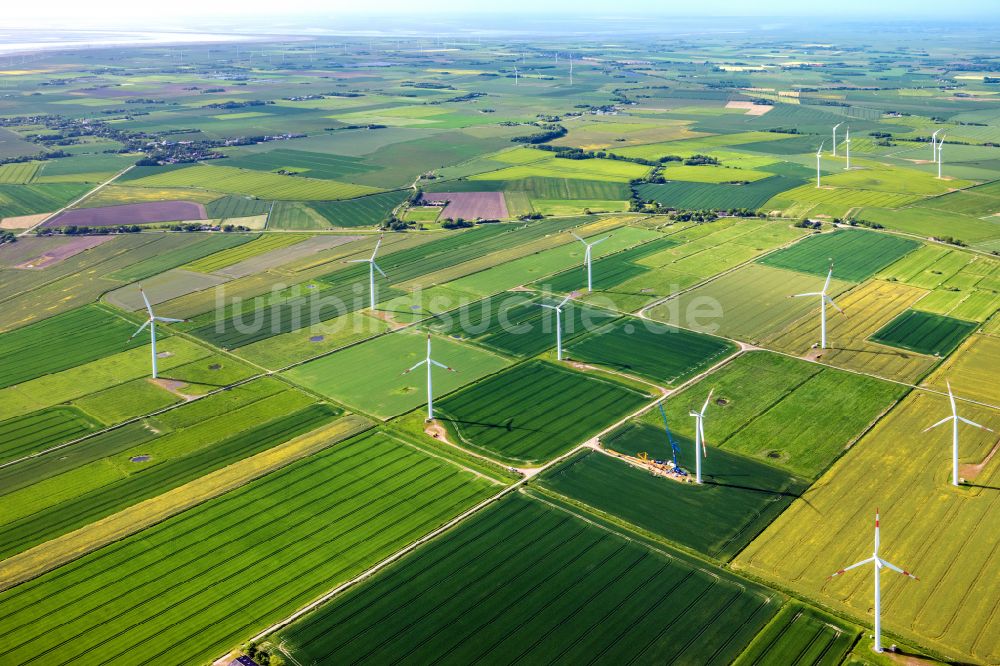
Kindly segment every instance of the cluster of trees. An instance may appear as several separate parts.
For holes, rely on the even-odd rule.
[[[882,224],[862,219],[851,219],[842,221],[840,218],[834,218],[833,221],[836,225],[843,222],[848,224],[853,227],[861,226],[872,229],[883,229],[884,227]]]
[[[511,139],[511,142],[531,144],[541,144],[565,136],[567,132],[566,128],[560,125],[538,125],[542,131],[527,135],[516,136]]]
[[[261,666],[284,666],[285,661],[282,655],[271,647],[269,643],[259,647],[255,642],[250,642],[244,647],[243,652]]]
[[[720,161],[716,158],[711,156],[700,154],[695,154],[683,160],[683,164],[689,166],[712,165],[719,165]]]
[[[793,223],[795,227],[802,228],[813,229],[818,230],[822,228],[822,222],[818,221],[813,221],[806,218]]]
[[[442,224],[442,228],[447,229],[451,229],[470,228],[474,226],[473,222],[468,221],[460,217],[456,218],[457,219],[446,218]]]
[[[955,238],[951,236],[932,236],[933,240],[944,243],[954,245],[960,247],[967,247],[967,243],[959,239]]]
[[[546,145],[535,145],[534,148],[555,153],[555,157],[565,159],[581,160],[590,159],[605,159],[631,162],[648,166],[657,166],[660,162],[637,157],[628,157],[601,150],[596,151],[586,150],[574,147]]]
[[[0,245],[7,243],[13,243],[17,242],[17,237],[12,231],[4,230],[0,232]]]

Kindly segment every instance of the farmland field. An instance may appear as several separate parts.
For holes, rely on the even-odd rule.
[[[381,418],[389,418],[414,409],[426,402],[425,369],[421,368],[403,377],[402,373],[426,355],[425,336],[404,332],[384,335],[294,368],[284,374],[292,380],[344,404]],[[496,372],[510,363],[500,356],[447,338],[434,337],[433,358],[457,370],[453,372],[435,368],[434,386],[437,397],[446,394],[485,375]]]
[[[709,368],[737,349],[734,345],[724,340],[684,329],[662,325],[636,318],[623,318],[583,336],[567,345],[568,358],[603,367],[612,371],[636,375],[665,385],[674,385]]]
[[[548,661],[557,655],[568,664],[597,658],[608,663],[659,663],[724,664],[730,662],[777,611],[780,601],[758,587],[660,550],[654,550],[548,504],[518,496],[509,498],[282,632],[281,639],[300,663],[384,663],[390,661],[420,663],[479,663]]]
[[[872,590],[871,575],[855,571],[829,581],[828,574],[865,557],[871,548],[871,526],[876,506],[881,510],[882,555],[891,562],[905,567],[930,584],[917,583],[898,576],[883,574],[882,598],[885,630],[935,647],[960,659],[992,663],[1000,658],[999,634],[985,629],[999,621],[993,598],[976,592],[982,583],[999,575],[992,544],[970,537],[991,520],[1000,496],[988,487],[997,486],[998,465],[990,465],[976,475],[970,487],[955,489],[948,485],[951,472],[948,435],[940,429],[917,440],[915,435],[949,412],[947,397],[916,391],[882,421],[811,489],[806,500],[797,501],[735,560],[736,567],[779,582],[783,586],[870,621]],[[981,463],[995,442],[995,435],[967,427],[963,432],[961,460],[966,463]],[[1000,427],[996,412],[965,404],[960,408],[966,417],[994,428]],[[824,516],[823,529],[814,529],[817,511]],[[926,538],[930,528],[935,538]]]
[[[562,453],[633,411],[650,399],[648,395],[608,379],[539,361],[530,361],[488,378],[437,402],[440,421],[453,432],[461,444],[515,463],[539,463]]]
[[[44,450],[48,447],[83,436],[97,429],[97,423],[80,410],[69,407],[54,407],[0,422],[0,463],[15,459]]]
[[[915,310],[907,310],[873,335],[871,339],[876,342],[935,356],[946,356],[958,346],[964,338],[976,328],[975,323]]]
[[[732,558],[755,537],[805,489],[806,482],[785,472],[720,449],[712,448],[704,462],[704,485],[687,484],[651,474],[612,456],[593,451],[584,451],[542,476],[540,486],[611,515],[617,516],[636,526],[680,545],[724,561]],[[666,437],[662,430],[650,425],[630,423],[606,438],[604,447],[634,452],[646,451],[650,442],[660,443]],[[693,473],[693,441],[683,440],[679,464]],[[713,530],[700,529],[703,524],[713,524]]]
[[[430,329],[453,338],[466,338],[497,352],[520,357],[529,357],[555,347],[555,316],[551,308],[541,308],[541,304],[554,305],[559,302],[554,299],[542,299],[520,292],[505,292],[432,319],[426,324]],[[617,316],[613,313],[570,301],[563,307],[562,332],[564,343]]]
[[[666,401],[666,413],[674,436],[694,440],[693,420],[688,413],[702,406],[710,390],[715,391],[705,415],[705,435],[709,444],[749,456],[759,461],[785,468],[803,477],[816,478],[875,420],[903,394],[903,389],[893,384],[767,352],[756,351],[742,354],[720,369]],[[644,421],[655,426],[662,426],[659,412],[647,414]],[[662,459],[668,452],[660,449],[648,452]],[[837,400],[824,401],[831,396]]]
[[[6,657],[20,663],[41,658],[54,665],[94,658],[137,664],[155,657],[172,663],[208,661],[243,636],[249,636],[463,510],[492,490],[490,484],[474,475],[377,433],[354,438],[300,461],[15,588],[0,593],[0,630],[5,636]],[[220,594],[231,602],[219,605]]]
[[[747,649],[734,663],[738,666],[747,666],[773,663],[821,666],[835,666],[844,660],[858,637],[857,629],[844,627],[842,622],[830,616],[797,603],[789,603],[779,612],[768,626],[758,635]]]
[[[147,338],[138,337],[128,340],[138,326],[97,306],[85,306],[0,335],[0,388],[11,386],[48,374],[61,371],[96,360],[105,356],[147,344]],[[165,337],[169,334],[161,328],[160,335]]]
[[[198,165],[146,176],[128,182],[134,187],[198,187],[231,194],[244,194],[266,199],[299,200],[333,200],[348,199],[377,192],[377,188],[330,180],[288,176],[224,166],[206,166]]]
[[[579,2],[552,22],[548,5],[462,13],[433,2],[374,20],[374,4],[261,22],[250,5],[228,23],[167,22],[142,34],[102,27],[107,9],[81,5],[86,29],[7,30],[0,47],[0,664],[325,664],[604,664],[902,666],[924,663],[1000,664],[1000,554],[995,531],[1000,477],[1000,69],[991,14],[951,5],[933,20],[887,5],[810,21],[805,3],[775,22],[758,3],[726,17],[703,2],[672,18],[666,2],[623,20],[626,4],[595,13]],[[885,644],[900,644],[900,654],[871,654],[871,571],[825,577],[870,552],[872,510],[883,508],[883,554],[921,575],[921,584],[884,572]],[[694,410],[705,406],[703,484],[665,476],[675,439],[681,471],[694,471]],[[923,429],[948,415],[950,384],[959,414],[992,430],[959,423],[959,485],[950,485],[951,428]],[[818,294],[833,263],[822,345]],[[153,350],[142,293],[162,319]]]
[[[771,254],[758,261],[763,264],[818,275],[826,276],[831,258],[834,263],[834,275],[841,280],[860,281],[873,275],[880,269],[919,247],[919,242],[866,231],[853,231],[839,230],[832,233],[811,236],[791,247]]]

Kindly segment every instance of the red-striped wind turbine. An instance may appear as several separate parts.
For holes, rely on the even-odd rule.
[[[832,578],[840,575],[851,569],[868,564],[874,564],[874,651],[879,653],[883,652],[881,641],[881,602],[880,575],[882,568],[888,568],[892,570],[915,580],[919,580],[916,576],[901,568],[879,557],[880,538],[879,533],[879,512],[876,508],[875,521],[874,549],[872,557],[863,560],[836,572],[828,578]]]

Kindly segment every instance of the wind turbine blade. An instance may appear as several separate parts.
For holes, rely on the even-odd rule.
[[[919,578],[907,571],[885,560],[878,558],[878,560],[883,566],[887,567],[892,570],[909,577],[915,580],[919,580]]]
[[[374,261],[376,255],[383,239],[381,235],[378,240],[371,256],[371,260]]]
[[[153,312],[150,303],[141,286],[139,288],[141,296],[145,304],[147,310],[150,316],[153,317]]]
[[[425,359],[420,361],[402,373],[400,373],[404,375],[409,373],[423,365],[428,361]]]
[[[704,413],[708,406],[714,391],[714,386],[709,392],[703,405],[702,409],[700,410],[700,414],[704,415]]]
[[[571,236],[572,235],[578,240],[586,245],[586,241],[581,237],[574,232],[571,232]]]
[[[837,311],[846,316],[846,314],[843,309],[834,302],[832,298],[824,294],[823,296],[830,305],[834,307]]]
[[[949,416],[926,428],[923,432],[928,432],[928,431],[941,425],[948,422],[957,417],[953,416]]]
[[[434,365],[452,372],[457,372],[457,370],[451,367],[431,359],[430,362]]]
[[[187,321],[183,319],[179,319],[163,317],[156,316],[152,318],[158,321],[168,323],[178,323]]]
[[[556,306],[546,304],[538,303],[537,305],[541,307],[556,310],[559,308]]]
[[[982,425],[960,416],[956,417],[961,421],[969,425],[992,432],[994,431],[987,427]]]
[[[128,341],[130,341],[143,331],[146,327],[150,325],[151,320],[147,320],[129,337]]]
[[[806,293],[802,293],[793,295],[791,297],[795,297],[820,296],[825,295],[821,292],[810,292]]]
[[[568,295],[561,301],[557,307],[557,309],[561,309],[566,303],[572,299],[572,294]]]
[[[699,418],[698,423],[698,428],[700,433],[700,437],[703,449],[703,457],[707,458],[707,451],[706,440],[704,432],[703,423],[703,419]]]
[[[843,574],[847,571],[863,565],[868,564],[874,562],[876,558],[874,556],[866,559],[839,570],[829,576],[831,578]]]
[[[346,264],[347,263],[368,263],[372,260],[366,259],[357,259],[355,260],[347,260]]]
[[[953,415],[957,415],[957,409],[954,397],[952,390],[950,386],[950,381],[946,380],[946,384],[948,389],[949,398],[952,410]]]
[[[387,277],[386,273],[373,261],[371,261],[372,266],[384,277]]]
[[[591,247],[595,246],[600,243],[610,238],[612,236],[610,235],[605,237],[591,243],[590,244]]]

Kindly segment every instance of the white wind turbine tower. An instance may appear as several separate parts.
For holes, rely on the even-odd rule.
[[[586,248],[584,261],[587,269],[587,288],[588,292],[592,292],[592,247],[610,238],[610,235],[593,242],[589,243],[574,232],[571,232],[575,238],[585,245]]]
[[[960,486],[959,471],[959,449],[958,430],[959,422],[963,422],[969,425],[992,432],[992,429],[979,424],[958,415],[955,400],[950,386],[950,382],[946,382],[952,411],[952,415],[945,418],[925,429],[925,433],[934,428],[950,421],[952,422],[952,442],[953,476],[952,485],[956,486]]]
[[[850,170],[850,145],[851,141],[850,136],[850,130],[849,125],[846,129],[845,147],[846,155],[846,161],[845,170]]]
[[[931,146],[932,144],[932,161],[937,161],[937,150],[938,152],[936,141],[937,136],[941,129],[937,129],[932,135]]]
[[[427,334],[427,353],[425,358],[414,365],[403,373],[403,375],[408,374],[422,365],[426,365],[427,369],[427,403],[428,413],[427,420],[430,421],[434,419],[433,404],[432,367],[437,366],[452,372],[457,372],[456,370],[437,361],[431,359],[431,335]]]
[[[375,262],[375,258],[383,238],[381,236],[378,240],[371,256],[369,259],[363,259],[351,260],[347,263],[368,263],[370,276],[370,308],[373,312],[376,307],[375,274],[376,269],[383,277],[387,277],[385,273]]]
[[[832,128],[833,139],[832,157],[837,157],[837,129],[844,123],[840,122]]]
[[[941,139],[938,141],[936,150],[937,156],[937,161],[938,173],[937,178],[940,179],[942,178],[942,150],[944,139],[946,135],[942,135]]]
[[[514,65],[514,70],[515,86],[519,85],[518,84],[518,69],[516,65]]]
[[[150,330],[151,344],[152,378],[155,379],[158,377],[157,354],[155,325],[157,321],[165,323],[178,323],[186,320],[155,316],[150,303],[143,290],[140,285],[139,290],[146,307],[148,314],[148,319],[130,336],[129,342],[140,333],[148,326]]]
[[[842,314],[846,315],[842,309],[827,294],[827,290],[832,276],[833,268],[833,262],[831,261],[827,277],[822,290],[823,291],[796,294],[791,297],[819,296],[821,305],[821,348],[826,349],[826,304],[828,303],[837,309]]]
[[[695,445],[696,473],[695,478],[696,483],[702,484],[701,468],[701,464],[702,457],[707,457],[707,449],[705,443],[705,438],[703,424],[703,419],[711,398],[714,388],[710,390],[705,402],[700,411],[692,411],[688,414],[696,419]]]
[[[572,54],[569,55],[569,83],[571,87],[573,84],[573,62]]]
[[[825,142],[824,141],[819,148],[816,154],[816,164],[817,180],[816,187],[819,188],[821,187],[821,161],[822,149]]]
[[[541,307],[555,310],[557,347],[557,360],[563,360],[562,339],[562,330],[561,323],[562,309],[568,301],[572,299],[572,294],[567,296],[557,305],[539,304]]]
[[[916,576],[880,558],[878,553],[879,549],[879,513],[876,509],[875,520],[875,528],[874,549],[872,557],[863,560],[836,572],[829,577],[830,578],[840,575],[851,569],[868,564],[874,564],[874,651],[878,653],[883,652],[881,641],[881,607],[880,578],[881,568],[886,567],[915,580],[919,580]]]

